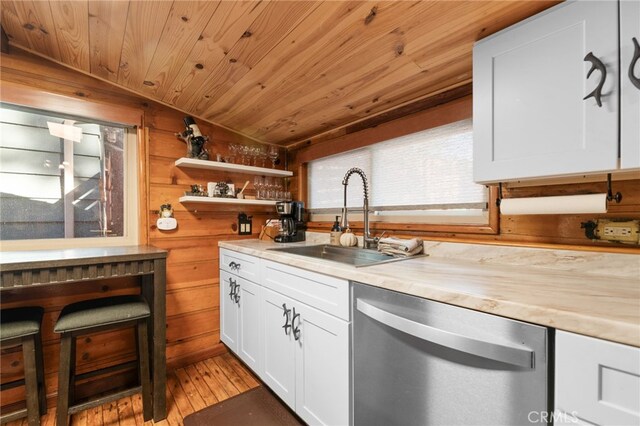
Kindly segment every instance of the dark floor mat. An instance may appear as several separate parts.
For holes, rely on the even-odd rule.
[[[283,403],[268,390],[262,386],[223,401],[187,416],[184,420],[184,426],[208,426],[212,425],[219,426],[295,426],[304,425]]]

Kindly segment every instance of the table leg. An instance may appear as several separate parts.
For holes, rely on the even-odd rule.
[[[166,259],[156,259],[154,262],[154,275],[146,275],[142,277],[142,290],[143,294],[151,306],[153,321],[153,326],[149,338],[150,343],[149,345],[152,374],[153,390],[153,421],[158,422],[166,418],[167,409],[166,406]]]

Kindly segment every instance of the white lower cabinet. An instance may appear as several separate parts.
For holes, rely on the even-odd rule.
[[[349,323],[302,304],[295,304],[296,314],[300,313],[300,330],[299,339],[294,346],[296,350],[296,411],[308,424],[339,425],[349,425]]]
[[[592,423],[588,423],[576,417],[572,414],[556,410],[553,417],[554,422],[552,423],[556,426],[596,426]]]
[[[283,400],[307,423],[313,425],[349,425],[349,323],[271,290],[263,287],[263,304],[262,311],[264,327],[264,361],[263,380]]]
[[[234,276],[227,272],[220,270],[220,332],[221,340],[233,351],[237,353],[238,329],[239,318],[238,313],[239,309],[233,297],[233,291],[239,277]]]
[[[309,425],[350,425],[350,334],[349,285],[347,281],[253,257],[224,250],[225,260],[221,262],[220,279],[221,340],[236,354],[287,404]],[[246,271],[251,270],[254,282],[249,281],[227,265],[232,262],[241,263]]]
[[[263,287],[262,308],[262,321],[264,325],[264,336],[263,355],[264,365],[262,379],[276,394],[290,406],[295,408],[295,358],[294,337],[290,330],[291,314],[285,316],[285,309],[290,310],[293,306],[292,299]]]
[[[251,368],[258,373],[261,369],[262,365],[261,351],[263,334],[260,319],[261,297],[262,287],[237,276],[221,270],[220,275],[220,330],[221,340]]]
[[[615,343],[557,330],[556,335],[555,402],[556,414],[556,424],[611,425],[640,425],[640,348]]]
[[[263,328],[260,319],[260,312],[263,287],[249,281],[243,280],[239,290],[240,298],[238,302],[239,306],[239,313],[238,356],[252,369],[257,372],[261,371],[262,365]]]

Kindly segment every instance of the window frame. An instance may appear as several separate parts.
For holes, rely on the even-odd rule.
[[[472,117],[472,99],[470,95],[438,106],[370,128],[347,134],[303,148],[297,153],[296,158],[298,165],[297,171],[299,199],[308,204],[308,163],[314,160],[364,147],[395,138],[464,120]],[[476,234],[495,235],[499,234],[499,213],[497,203],[498,193],[497,188],[492,186],[489,190],[488,199],[488,222],[484,224],[455,224],[417,223],[381,221],[370,222],[370,229],[379,233],[383,231],[400,232],[429,232],[445,234]],[[323,231],[331,228],[333,220],[325,221],[311,221],[306,224],[310,229]],[[363,222],[358,220],[350,220],[350,227],[359,230],[363,229]]]
[[[125,175],[124,183],[126,190],[124,203],[125,235],[121,237],[55,238],[50,239],[0,240],[0,251],[57,249],[72,248],[107,247],[146,244],[145,224],[141,220],[145,206],[146,182],[145,166],[146,162],[146,133],[143,127],[144,110],[123,106],[118,106],[77,99],[8,82],[3,81],[0,99],[3,103],[57,113],[90,120],[118,123],[135,129],[127,132]]]

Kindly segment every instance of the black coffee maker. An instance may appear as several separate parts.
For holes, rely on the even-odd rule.
[[[282,243],[296,242],[305,241],[305,232],[306,226],[304,220],[304,203],[297,201],[280,201],[276,203],[276,209],[282,224],[282,228],[279,234],[274,239],[275,242]]]

